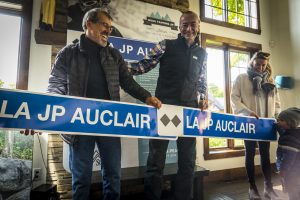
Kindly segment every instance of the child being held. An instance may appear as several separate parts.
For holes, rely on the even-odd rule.
[[[276,164],[284,183],[284,187],[288,194],[290,200],[300,200],[300,109],[295,107],[287,109],[283,111],[278,115],[277,124],[277,129],[280,136],[278,141],[277,158]]]

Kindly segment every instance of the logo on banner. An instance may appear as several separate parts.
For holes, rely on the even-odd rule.
[[[168,122],[172,122],[176,128],[181,122],[180,118],[176,115],[171,119],[165,114],[164,114],[161,119],[160,119],[162,123],[166,126],[170,123]]]
[[[144,24],[146,25],[150,25],[154,24],[157,25],[166,26],[171,28],[171,30],[178,30],[178,25],[177,27],[173,21],[172,22],[170,18],[167,13],[165,16],[166,17],[161,17],[159,13],[157,11],[154,15],[154,13],[151,13],[150,18],[149,16],[145,19],[144,20]]]

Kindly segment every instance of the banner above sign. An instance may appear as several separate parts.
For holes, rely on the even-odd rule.
[[[129,60],[133,60],[135,61],[143,59],[145,55],[147,55],[150,50],[155,46],[155,43],[143,41],[135,40],[126,38],[116,37],[110,36],[109,39],[110,45],[115,48],[119,50],[119,51],[122,55],[124,59]]]
[[[18,90],[6,90],[0,89],[0,128],[9,129],[34,129],[38,131],[55,132],[71,134],[104,135],[134,137],[139,138],[150,137],[162,139],[163,138],[173,139],[179,136],[194,137],[216,137],[257,140],[276,140],[276,136],[274,128],[274,119],[260,119],[216,113],[202,112],[198,109],[169,105],[164,105],[158,110],[152,107],[146,105],[132,104],[102,100],[86,99],[78,97],[73,97],[57,95],[32,93]]]

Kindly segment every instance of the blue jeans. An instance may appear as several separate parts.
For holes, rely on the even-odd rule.
[[[193,180],[195,163],[196,155],[196,138],[187,138],[181,137],[177,139],[178,159],[178,170],[173,190],[174,192],[174,198],[177,200],[188,200],[192,196]],[[161,196],[162,189],[163,183],[163,170],[165,165],[166,153],[169,141],[167,140],[159,140],[153,139],[149,141],[149,154],[147,162],[147,169],[146,169],[144,190],[145,190],[146,199],[151,200],[159,200]]]
[[[87,136],[78,136],[78,139],[74,145],[69,145],[70,149],[69,160],[69,164],[72,175],[72,182],[73,200],[80,200],[89,199],[89,195],[92,175],[93,159],[95,144],[96,143],[100,153],[101,161],[101,170],[103,181],[103,192],[104,200],[116,200],[120,199],[120,187],[121,165],[121,149],[120,138],[111,137]]]

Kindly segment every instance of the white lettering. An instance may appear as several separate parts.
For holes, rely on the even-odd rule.
[[[73,123],[76,121],[74,120],[78,120],[82,123],[80,124],[85,124],[84,117],[83,119],[83,114],[81,108],[77,108],[71,120],[71,123]]]
[[[229,121],[228,124],[228,130],[229,132],[233,132],[234,130],[234,125],[233,127],[234,123],[233,121]]]
[[[195,127],[199,129],[199,127],[198,118],[196,117],[194,118],[193,127],[191,128],[195,128]]]
[[[146,125],[146,126],[149,130],[150,128],[150,116],[145,114],[141,114],[141,128],[144,128],[145,123]]]
[[[128,124],[132,126],[131,127],[135,128],[135,126],[133,118],[131,113],[128,113],[125,120],[124,125],[126,128]]]
[[[3,100],[1,108],[0,117],[7,118],[13,118],[13,114],[6,114],[6,112],[5,114],[8,101],[7,100]]]
[[[136,128],[137,128],[141,127],[139,125],[139,114],[137,112],[136,117]]]
[[[42,114],[39,113],[38,115],[38,119],[41,121],[45,121],[49,119],[50,112],[51,106],[52,105],[47,104],[45,114],[43,117]]]
[[[87,115],[86,119],[87,123],[91,125],[95,125],[98,121],[99,117],[99,110],[97,110],[99,109],[95,110],[95,114],[94,119],[95,120],[91,121],[91,115],[90,117],[91,113],[91,111],[88,107],[87,111]]]
[[[111,117],[113,116],[112,112],[108,110],[103,110],[105,111],[101,112],[100,116],[100,120],[101,122],[104,126],[108,126],[112,124],[112,120],[111,119],[107,121],[104,121],[104,115],[107,114]]]
[[[249,126],[249,133],[251,133],[255,134],[255,124],[250,123]]]
[[[190,125],[188,124],[190,124],[189,120],[189,116],[186,116],[187,126],[187,128],[194,128]]]
[[[220,120],[217,120],[216,126],[215,130],[218,131],[216,130],[221,131],[221,127]]]
[[[139,47],[137,54],[138,55],[143,54],[141,55],[145,56],[145,53],[142,47]]]
[[[127,52],[125,53],[129,54],[133,49],[133,47],[129,45],[127,47]]]
[[[120,127],[124,127],[124,125],[123,124],[118,122],[118,113],[116,110],[114,113],[114,126]]]
[[[23,115],[27,118],[25,119],[30,119],[29,109],[28,106],[27,102],[23,102],[17,111],[14,117],[15,118],[17,118],[21,115]]]
[[[121,52],[119,53],[125,53],[125,45],[122,45],[123,48],[118,50]]]
[[[63,116],[65,113],[65,108],[63,106],[59,106],[55,105],[54,104],[53,109],[51,120],[52,121],[54,122],[55,121],[57,116]]]

